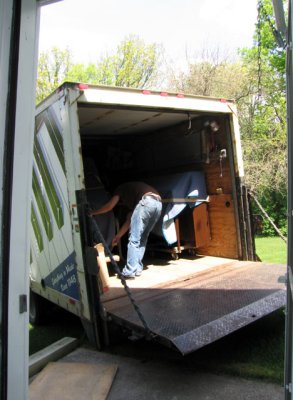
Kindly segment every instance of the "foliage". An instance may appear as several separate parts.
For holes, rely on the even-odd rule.
[[[270,216],[283,233],[286,233],[287,181],[287,165],[286,150],[287,146],[286,133],[286,91],[285,68],[285,51],[276,40],[274,33],[275,23],[271,0],[261,0],[259,4],[259,19],[255,35],[255,42],[253,47],[249,49],[242,49],[241,54],[243,64],[247,70],[251,80],[250,94],[240,106],[241,112],[240,119],[246,176],[246,183],[258,196],[259,200]],[[265,220],[263,233],[270,235],[276,233]]]
[[[114,86],[140,88],[154,84],[158,67],[160,55],[160,49],[158,45],[154,44],[145,44],[143,40],[136,36],[129,36],[119,45],[115,54],[102,58],[96,63],[91,63],[87,65],[81,64],[74,64],[69,50],[61,50],[55,47],[49,51],[41,54],[39,58],[37,89],[37,103],[46,97],[61,84],[65,81],[82,82],[93,84],[100,84]]]
[[[80,82],[85,83],[96,84],[100,82],[100,72],[96,65],[93,63],[91,63],[87,65],[81,64],[74,64],[68,72],[66,76],[66,80],[70,82]]]
[[[50,51],[46,52],[40,54],[38,64],[37,88],[36,93],[36,97],[37,103],[42,100],[50,94],[65,80],[68,73],[72,66],[72,57],[71,53],[68,49],[62,50],[54,46]]]
[[[155,44],[146,45],[143,41],[136,36],[130,36],[123,41],[118,47],[116,55],[104,58],[99,64],[99,68],[101,75],[101,83],[114,86],[125,87],[142,88],[149,85],[156,72],[158,60],[159,47]]]
[[[209,50],[204,49],[199,55],[197,55],[194,61],[188,63],[188,68],[187,72],[179,73],[174,73],[170,80],[170,85],[173,90],[203,96],[210,96],[229,99],[239,99],[247,94],[248,77],[244,70],[243,66],[238,62],[231,62],[226,58],[222,57],[219,49]]]
[[[267,190],[262,197],[258,199],[267,213],[274,222],[282,234],[282,235],[286,236],[287,228],[287,208],[286,201],[280,192]],[[277,234],[274,228],[268,220],[262,213],[259,209],[257,205],[253,203],[252,212],[256,221],[255,224],[256,232],[264,236],[274,236]]]

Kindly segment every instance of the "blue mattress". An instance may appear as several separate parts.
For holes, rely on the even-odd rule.
[[[153,231],[156,234],[164,237],[167,243],[170,245],[174,244],[177,240],[174,219],[182,212],[185,207],[195,207],[202,203],[203,199],[207,199],[207,194],[204,173],[201,171],[189,171],[191,172],[178,173],[176,174],[160,176],[148,179],[146,181],[159,191],[162,199],[168,199],[185,198],[194,199],[194,202],[182,203],[171,202],[167,203],[163,203],[162,215],[155,227]]]

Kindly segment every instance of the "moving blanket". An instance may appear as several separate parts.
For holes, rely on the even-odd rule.
[[[112,239],[115,235],[115,219],[113,211],[104,214],[93,216],[108,246],[111,248]],[[109,193],[102,187],[100,188],[93,188],[86,191],[87,200],[89,205],[90,209],[97,209],[104,205],[108,201],[109,201],[111,197]],[[93,237],[93,241],[97,244],[101,241],[97,233],[95,224],[89,219],[91,225],[91,229]]]
[[[84,172],[86,188],[86,195],[89,207],[94,210],[99,208],[105,204],[112,196],[107,192],[102,183],[97,170],[95,162],[91,157],[86,157],[84,160]],[[113,211],[107,212],[109,213],[93,216],[108,246],[111,247],[112,240],[115,234],[115,219]],[[91,232],[92,232],[93,240],[96,244],[100,242],[99,234],[98,236],[97,232],[96,227],[92,220],[93,219],[89,219]]]
[[[153,232],[159,236],[163,236],[169,245],[173,244],[177,241],[174,218],[179,215],[186,206],[194,207],[202,203],[202,200],[207,198],[206,186],[205,182],[204,173],[200,171],[191,171],[189,172],[179,173],[170,175],[154,177],[147,180],[147,182],[155,187],[159,192],[163,200],[165,199],[188,198],[194,198],[194,202],[182,203],[171,202],[165,203],[163,202],[162,216],[154,228]]]

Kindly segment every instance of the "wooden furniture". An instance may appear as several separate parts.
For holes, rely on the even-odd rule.
[[[193,249],[195,250],[200,247],[207,245],[211,239],[209,220],[208,213],[208,207],[207,203],[203,203],[191,209],[188,205],[175,220],[176,231],[177,239],[177,244],[178,250],[182,249]]]
[[[208,245],[211,241],[211,237],[207,202],[204,202],[195,207],[189,207],[188,203],[184,209],[174,220],[176,235],[176,243],[170,247],[161,247],[156,249],[159,251],[170,253],[173,259],[179,259],[179,254],[186,250],[195,255],[198,248]]]
[[[108,263],[112,263],[110,257],[105,255],[104,247],[102,243],[98,243],[95,247],[97,251],[97,259],[98,271],[101,283],[101,290],[103,294],[109,290],[109,278]],[[118,262],[119,260],[120,262],[120,257],[117,255],[113,255],[113,259]]]

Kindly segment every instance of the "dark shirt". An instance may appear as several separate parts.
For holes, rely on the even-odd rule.
[[[122,205],[126,206],[129,210],[133,211],[137,204],[142,198],[146,193],[153,193],[159,195],[156,189],[149,185],[143,182],[129,182],[119,185],[113,194],[120,196],[120,201]]]

